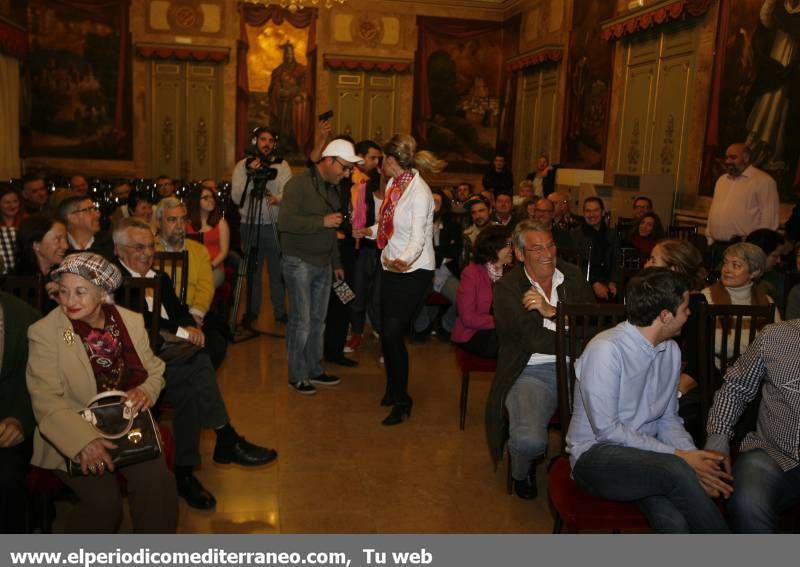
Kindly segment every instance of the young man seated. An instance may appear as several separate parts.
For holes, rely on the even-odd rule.
[[[729,445],[734,426],[750,402],[762,391],[756,430],[749,433],[742,442],[739,455],[733,467],[733,493],[727,508],[733,530],[739,533],[774,533],[778,531],[780,514],[800,503],[800,459],[797,434],[800,429],[800,389],[798,379],[800,344],[800,318],[787,321],[765,327],[750,346],[728,370],[721,388],[717,391],[708,417],[706,449],[717,451],[725,457],[724,468],[730,472]]]
[[[576,378],[573,414],[567,438],[573,477],[582,488],[599,497],[619,501],[635,501],[656,533],[727,533],[728,529],[719,511],[709,496],[730,495],[730,476],[722,467],[723,455],[697,450],[678,415],[677,388],[681,362],[680,347],[671,339],[679,334],[689,315],[688,283],[682,275],[665,268],[647,268],[629,282],[626,295],[627,321],[593,337],[575,366]]]

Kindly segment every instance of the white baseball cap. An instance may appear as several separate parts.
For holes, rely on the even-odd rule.
[[[321,155],[321,157],[337,157],[347,162],[361,165],[364,164],[364,160],[355,154],[355,150],[353,144],[347,140],[337,139],[332,141],[326,146]]]

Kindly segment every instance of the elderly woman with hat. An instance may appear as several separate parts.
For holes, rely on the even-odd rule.
[[[93,252],[68,255],[50,277],[58,283],[58,307],[29,329],[29,355],[27,382],[37,423],[32,464],[53,471],[77,496],[79,500],[65,526],[66,531],[80,533],[116,532],[121,518],[121,495],[115,472],[125,477],[134,531],[141,533],[169,533],[175,531],[177,519],[177,499],[174,479],[162,457],[133,464],[115,471],[110,451],[115,445],[102,437],[78,413],[98,393],[110,390],[123,390],[134,411],[147,409],[156,401],[164,384],[164,363],[152,353],[141,316],[111,303],[112,294],[122,281],[120,269]],[[65,458],[79,463],[82,475],[68,476]]]

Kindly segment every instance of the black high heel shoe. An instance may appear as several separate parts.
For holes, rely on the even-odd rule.
[[[387,391],[387,394],[386,392],[381,400],[380,405],[388,407],[393,405],[391,396]]]
[[[382,422],[383,425],[388,426],[397,425],[410,418],[412,405],[410,404],[404,405],[394,404],[390,413]]]

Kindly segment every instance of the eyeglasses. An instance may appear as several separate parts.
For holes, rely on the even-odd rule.
[[[340,165],[345,172],[352,172],[353,168],[353,164],[345,164],[340,161],[338,157],[334,157],[333,159]]]
[[[544,252],[546,250],[556,249],[556,244],[552,242],[545,246],[538,245],[530,247],[531,248],[526,247],[523,249],[527,252],[535,253],[535,254]]]
[[[134,249],[138,253],[144,252],[145,250],[150,251],[155,251],[155,244],[132,244],[134,245],[126,244],[121,244],[121,246]]]
[[[96,212],[100,210],[100,208],[99,204],[95,203],[94,202],[91,206],[75,210],[70,213],[71,214],[77,214],[85,212]]]

